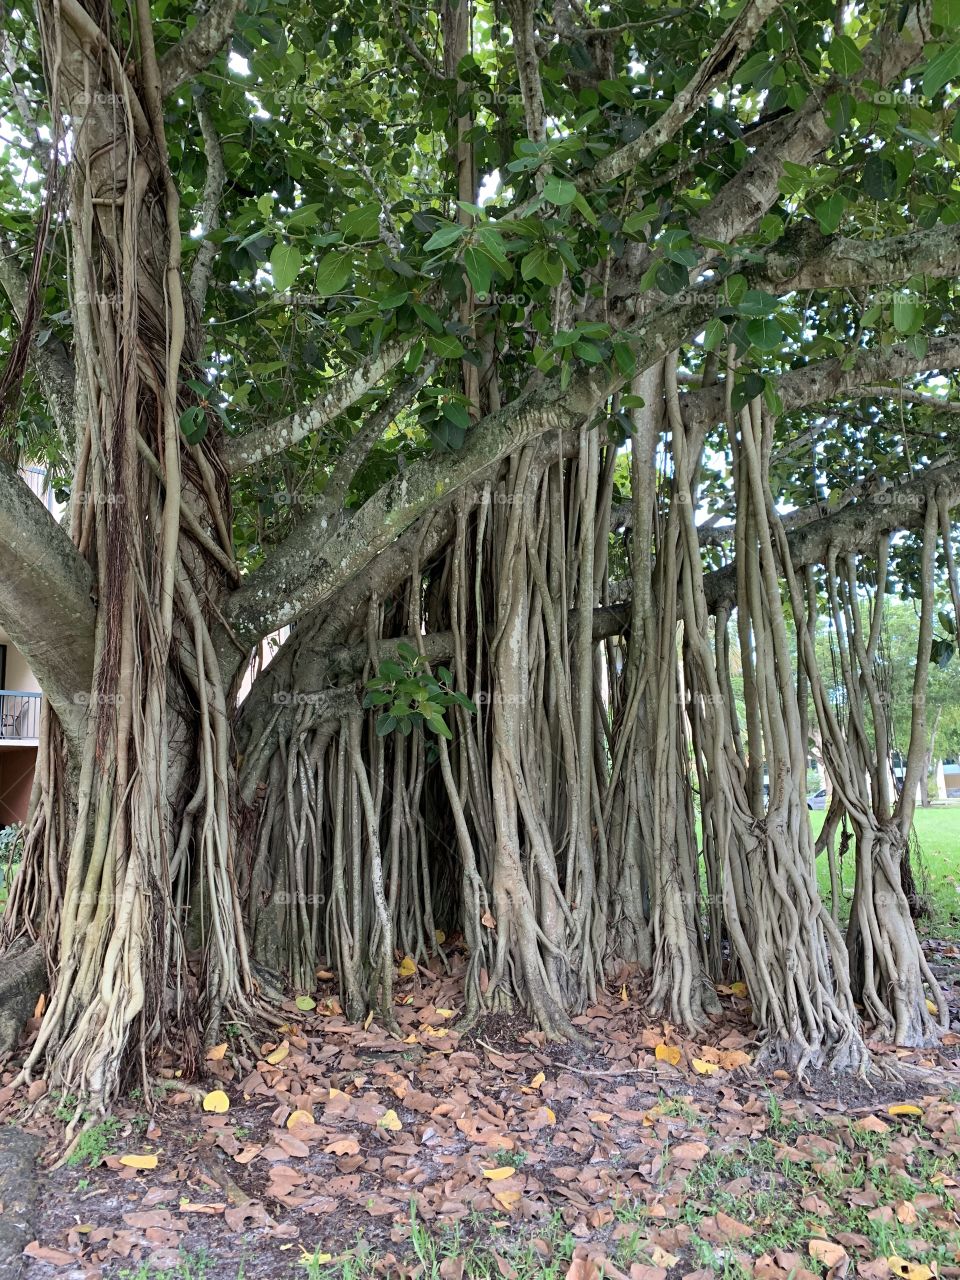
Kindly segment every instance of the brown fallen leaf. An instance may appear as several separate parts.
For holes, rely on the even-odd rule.
[[[359,1153],[360,1149],[360,1143],[354,1138],[347,1137],[335,1140],[328,1145],[324,1149],[326,1153],[341,1156],[354,1155]]]
[[[849,1256],[844,1248],[832,1241],[816,1238],[808,1241],[808,1251],[810,1256],[821,1262],[829,1268],[835,1267],[844,1262],[849,1260]]]

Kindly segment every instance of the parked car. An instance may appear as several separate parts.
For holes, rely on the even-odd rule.
[[[828,795],[826,788],[822,788],[807,797],[808,810],[826,810]]]

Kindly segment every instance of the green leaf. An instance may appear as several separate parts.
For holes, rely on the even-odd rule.
[[[661,291],[669,296],[673,296],[687,289],[689,285],[689,272],[687,267],[673,260],[668,260],[658,264],[654,277],[657,286]]]
[[[352,258],[349,253],[340,251],[332,251],[323,257],[318,265],[315,282],[315,286],[317,293],[325,297],[339,292],[348,281],[352,273]]]
[[[198,444],[206,435],[208,426],[205,410],[200,406],[192,406],[184,411],[180,418],[180,428],[187,442],[192,445]]]
[[[945,48],[928,65],[924,73],[922,84],[923,94],[928,97],[934,97],[949,82],[960,75],[960,41]]]
[[[277,241],[270,255],[270,262],[274,288],[279,292],[286,292],[294,282],[302,266],[302,256],[297,248],[282,241]]]
[[[842,76],[849,76],[860,70],[863,65],[863,57],[855,42],[848,36],[842,34],[832,36],[828,49],[830,64],[837,73]]]
[[[428,252],[447,247],[460,239],[469,228],[460,225],[448,224],[437,229],[424,245],[424,250]]]
[[[463,259],[466,272],[476,294],[484,297],[489,294],[492,277],[492,265],[490,260],[484,252],[472,246],[468,246],[465,251]]]
[[[923,307],[913,298],[908,294],[899,293],[894,295],[892,307],[892,316],[894,328],[899,334],[906,335],[916,332],[922,323],[923,315]]]
[[[437,355],[444,359],[461,357],[464,353],[464,348],[461,342],[453,335],[444,333],[436,335],[432,334],[427,336],[427,344]]]
[[[814,213],[821,231],[824,235],[832,235],[838,228],[847,204],[845,197],[840,192],[836,192],[816,206]]]
[[[771,351],[776,349],[783,343],[783,331],[778,321],[772,318],[757,318],[749,321],[747,328],[747,333],[751,344],[761,351]]]
[[[708,322],[705,328],[703,345],[706,351],[712,351],[716,349],[722,341],[725,335],[726,327],[721,319],[715,317]]]
[[[544,183],[543,194],[544,198],[556,206],[565,206],[571,204],[577,196],[577,188],[573,183],[551,174]]]
[[[563,277],[563,263],[558,255],[543,245],[536,245],[521,261],[521,276],[525,281],[538,280],[550,287],[554,287],[560,283]]]
[[[763,393],[767,381],[760,375],[752,371],[737,373],[731,399],[731,404],[734,412],[738,412],[757,396]]]
[[[896,194],[898,184],[898,176],[895,164],[880,153],[872,153],[867,159],[864,165],[861,181],[863,190],[874,200],[889,200]]]

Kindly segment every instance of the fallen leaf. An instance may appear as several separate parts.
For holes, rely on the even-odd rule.
[[[286,1121],[286,1126],[288,1130],[292,1130],[299,1126],[313,1126],[315,1122],[312,1113],[301,1109],[295,1109]]]
[[[302,1011],[310,1011],[316,1008],[316,1002],[309,995],[301,995],[296,998],[295,1002],[298,1009]]]
[[[226,1113],[230,1107],[230,1101],[228,1096],[223,1090],[217,1089],[209,1092],[203,1097],[202,1107],[205,1112],[220,1114]]]
[[[360,1149],[360,1143],[354,1138],[347,1137],[335,1140],[324,1149],[326,1153],[341,1156],[354,1155],[359,1153]]]
[[[519,1202],[522,1196],[521,1190],[502,1190],[494,1193],[494,1199],[502,1205],[506,1210],[512,1210]]]
[[[490,1169],[484,1169],[482,1172],[483,1177],[492,1181],[498,1181],[507,1179],[514,1175],[515,1171],[511,1166],[503,1166]]]
[[[158,1167],[158,1156],[151,1154],[134,1154],[126,1154],[119,1157],[119,1163],[127,1167],[140,1170],[150,1170]]]
[[[938,1012],[938,1008],[936,1004],[931,1000],[927,998],[926,1002],[926,1007],[929,1013],[936,1015]]]
[[[924,1264],[909,1262],[895,1254],[887,1258],[887,1264],[895,1276],[902,1277],[906,1280],[935,1280],[936,1273],[929,1267]]]
[[[389,1108],[380,1118],[377,1123],[378,1127],[394,1132],[402,1130],[402,1124],[395,1110]]]
[[[398,966],[398,977],[405,978],[413,976],[416,972],[416,965],[411,956],[405,955]]]
[[[923,1109],[913,1104],[893,1104],[886,1109],[891,1116],[913,1116],[920,1117],[924,1114]]]
[[[654,1266],[669,1269],[674,1266],[680,1261],[679,1257],[665,1250],[658,1245],[654,1245],[650,1255]]]
[[[446,940],[446,935],[444,931],[440,930],[435,930],[435,940],[438,945],[442,945]]]
[[[708,1076],[716,1073],[719,1069],[719,1064],[710,1062],[697,1058],[691,1058],[691,1065],[695,1073]]]
[[[533,1089],[538,1089],[545,1083],[545,1075],[541,1070],[530,1080],[530,1087]]]
[[[227,1041],[212,1047],[206,1053],[206,1060],[211,1061],[221,1061],[224,1057],[228,1047]]]
[[[266,1056],[265,1061],[271,1065],[277,1065],[285,1059],[289,1053],[289,1043],[285,1040]]]
[[[481,922],[483,926],[489,929],[492,929],[496,927],[496,923],[495,919],[489,910],[485,910],[481,918]]]
[[[820,1239],[811,1239],[808,1243],[808,1251],[810,1256],[821,1262],[829,1268],[836,1266],[848,1259],[848,1255],[842,1246],[831,1241]]]
[[[655,1058],[661,1061],[665,1061],[674,1066],[678,1065],[682,1056],[680,1046],[672,1046],[662,1042],[657,1044],[655,1051]]]

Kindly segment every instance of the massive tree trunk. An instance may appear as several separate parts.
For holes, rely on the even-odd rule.
[[[213,1034],[223,1013],[242,1014],[252,989],[234,877],[234,826],[227,700],[210,637],[216,603],[235,578],[231,557],[229,493],[202,401],[189,384],[197,376],[198,328],[181,275],[178,196],[166,160],[161,83],[147,4],[135,8],[137,63],[123,61],[100,17],[72,1],[39,11],[54,112],[65,120],[73,151],[69,222],[74,278],[78,427],[70,535],[95,584],[96,619],[87,671],[82,651],[72,653],[74,670],[86,680],[57,720],[45,718],[41,747],[41,788],[28,834],[23,874],[3,927],[8,937],[41,932],[54,985],[41,1029],[23,1069],[28,1074],[44,1053],[53,1082],[80,1098],[77,1108],[106,1106],[128,1068],[172,1042],[187,1063],[198,1054],[197,1024]],[[181,415],[195,405],[189,417],[194,444],[181,431]],[[79,748],[75,762],[68,757],[68,733]],[[186,930],[191,906],[197,926]]]

